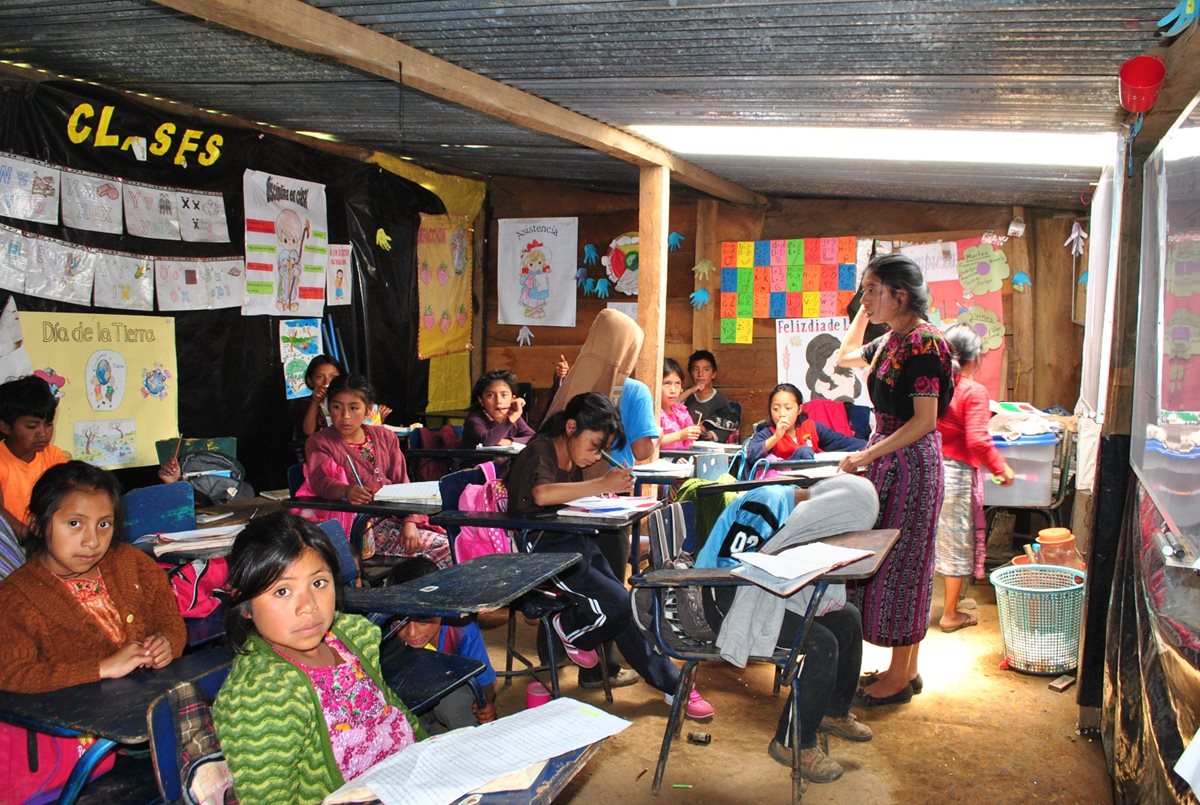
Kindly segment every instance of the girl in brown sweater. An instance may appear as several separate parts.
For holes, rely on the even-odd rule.
[[[35,546],[29,560],[0,584],[0,688],[18,692],[44,692],[102,679],[123,677],[138,668],[163,668],[184,651],[186,630],[164,573],[145,555],[124,543],[119,532],[124,520],[120,484],[112,474],[75,460],[48,469],[33,487],[30,504],[30,537]]]

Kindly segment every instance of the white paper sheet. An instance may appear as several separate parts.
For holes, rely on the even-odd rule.
[[[13,155],[0,154],[0,215],[8,217],[53,224],[59,224],[59,205],[60,173],[58,169],[43,163]]]
[[[353,789],[366,787],[373,791],[385,805],[430,805],[450,802],[496,778],[529,765],[579,748],[614,735],[628,727],[630,722],[608,714],[590,705],[567,698],[559,698],[537,708],[523,711],[487,724],[457,730],[417,743],[386,759],[330,795],[331,799]]]
[[[208,242],[229,243],[229,235],[223,194],[188,190],[177,192],[177,206],[181,239],[190,242]]]
[[[661,458],[651,462],[636,465],[630,468],[634,475],[652,475],[682,478],[690,478],[694,472],[694,466],[691,462],[677,463],[670,459]]]
[[[381,487],[375,494],[374,500],[388,502],[409,502],[441,504],[441,499],[438,481],[426,481],[403,484],[391,484]]]
[[[1194,794],[1200,796],[1200,730],[1198,730],[1174,767],[1174,772],[1187,781]]]
[[[32,238],[25,282],[25,294],[86,306],[91,303],[94,274],[98,253],[76,248],[65,242],[44,238]]]
[[[126,231],[131,235],[148,238],[180,241],[180,229],[177,210],[178,195],[175,189],[125,182],[122,187]]]
[[[154,307],[154,258],[103,252],[97,255],[93,292],[94,306],[114,309],[152,311]]]
[[[30,240],[23,232],[0,224],[0,288],[19,293],[24,293]]]
[[[732,557],[742,562],[759,568],[779,578],[786,579],[794,579],[817,572],[823,572],[870,555],[871,551],[834,546],[819,542],[815,542],[789,549],[774,555],[755,552],[733,553]]]
[[[121,235],[123,227],[122,181],[116,178],[64,169],[62,173],[61,203],[62,221],[64,227]]]

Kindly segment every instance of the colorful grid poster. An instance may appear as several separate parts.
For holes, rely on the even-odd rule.
[[[754,319],[807,318],[845,316],[856,287],[859,255],[858,239],[853,236],[819,238],[725,242],[721,244],[721,282],[719,302],[721,325],[721,343],[752,343]]]

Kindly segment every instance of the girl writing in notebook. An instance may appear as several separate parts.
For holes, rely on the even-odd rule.
[[[240,802],[302,804],[318,802],[349,779],[362,774],[375,763],[427,736],[419,723],[384,681],[380,666],[380,630],[364,617],[336,612],[335,587],[339,568],[336,551],[319,527],[290,513],[278,512],[254,519],[236,539],[230,555],[229,580],[233,590],[225,616],[226,634],[239,653],[214,705],[213,716],[221,746],[233,777],[235,792]]]
[[[509,511],[517,513],[559,506],[577,498],[592,495],[627,493],[632,489],[633,475],[627,466],[612,466],[601,476],[584,481],[584,470],[603,460],[602,452],[625,439],[618,412],[606,395],[590,392],[571,397],[563,410],[551,416],[513,462],[507,478]],[[629,593],[599,549],[595,537],[565,534],[546,531],[527,540],[530,550],[541,552],[575,552],[582,555],[582,561],[554,579],[571,605],[552,619],[554,629],[571,660],[582,668],[593,668],[600,662],[597,650],[605,640],[613,639],[631,666],[650,684],[670,697],[678,684],[679,670],[668,658],[653,653],[648,642],[633,624]],[[692,689],[686,711],[690,718],[711,718],[714,708]]]
[[[328,397],[332,426],[319,430],[307,439],[305,471],[308,486],[315,495],[329,499],[341,499],[357,506],[373,501],[376,492],[385,485],[410,482],[397,436],[385,427],[363,423],[374,402],[374,390],[365,377],[351,374],[338,376],[329,384]],[[368,529],[364,541],[364,559],[377,552],[389,555],[425,555],[442,567],[450,565],[449,543],[445,535],[429,529],[425,515],[402,516],[376,519]]]

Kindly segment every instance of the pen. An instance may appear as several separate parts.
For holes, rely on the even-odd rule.
[[[623,465],[617,462],[614,457],[605,450],[601,449],[599,452],[603,459],[605,459],[611,466],[615,468],[619,468],[623,466]]]
[[[357,485],[361,487],[365,488],[351,458],[347,455],[347,463],[355,479]]]

